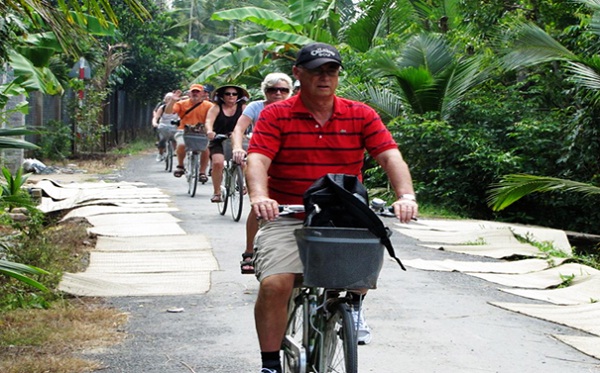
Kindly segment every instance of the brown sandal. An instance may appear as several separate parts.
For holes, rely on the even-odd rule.
[[[255,272],[254,266],[253,263],[253,254],[251,253],[245,253],[245,251],[242,255],[243,260],[240,262],[241,272],[243,274],[254,274]]]
[[[175,171],[174,172],[174,176],[178,178],[184,175],[185,173],[185,168],[181,166],[177,166]]]

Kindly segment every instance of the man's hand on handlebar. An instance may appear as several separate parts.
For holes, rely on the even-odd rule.
[[[235,163],[240,164],[241,164],[244,162],[246,155],[246,151],[243,149],[233,149],[232,153],[232,157]]]
[[[268,221],[272,221],[276,219],[279,215],[279,205],[277,201],[269,198],[258,198],[252,201],[251,204],[252,208],[259,219],[263,219]]]
[[[408,223],[412,220],[416,219],[418,212],[418,205],[416,201],[408,199],[401,198],[396,201],[392,204],[394,211],[394,215],[403,223]]]

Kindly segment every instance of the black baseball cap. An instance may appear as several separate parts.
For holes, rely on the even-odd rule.
[[[313,43],[305,45],[298,53],[295,63],[296,66],[302,66],[311,69],[316,68],[326,63],[332,62],[342,66],[341,57],[337,49],[331,45],[323,43]]]

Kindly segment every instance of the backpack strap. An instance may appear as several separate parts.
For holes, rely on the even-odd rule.
[[[399,265],[404,270],[406,270],[399,258],[396,257],[394,249],[390,239],[392,232],[385,226],[381,220],[368,206],[368,202],[363,200],[361,195],[359,200],[356,195],[351,193],[336,182],[335,178],[335,174],[328,174],[327,177],[329,180],[332,187],[351,213],[358,219],[375,235],[379,238],[381,242],[387,249],[388,253]]]

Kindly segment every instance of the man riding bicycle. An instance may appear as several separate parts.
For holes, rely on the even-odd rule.
[[[297,276],[303,272],[293,232],[302,226],[302,220],[288,217],[278,218],[278,204],[303,204],[303,192],[316,180],[327,173],[340,173],[360,177],[365,149],[383,167],[398,198],[393,204],[395,214],[401,222],[407,223],[418,214],[410,172],[392,136],[374,110],[364,104],[337,97],[335,93],[342,64],[339,52],[331,45],[319,43],[305,45],[298,53],[293,70],[294,77],[300,81],[302,89],[298,95],[265,107],[257,121],[248,151],[246,178],[253,211],[266,222],[256,236],[254,260],[255,271],[260,284],[255,310],[255,321],[262,357],[262,373],[281,373],[279,352],[286,327],[288,302]]]
[[[207,113],[213,104],[205,100],[203,93],[204,89],[202,85],[193,83],[190,87],[190,96],[188,99],[180,100],[182,91],[175,91],[166,104],[164,111],[167,114],[175,113],[179,115],[180,121],[175,138],[177,145],[176,151],[178,164],[174,173],[174,177],[180,177],[185,174],[184,161],[186,153],[183,137],[183,133],[186,125],[194,127],[198,125],[204,125]],[[205,183],[208,179],[204,171],[208,168],[209,156],[208,148],[201,153],[199,181]]]

